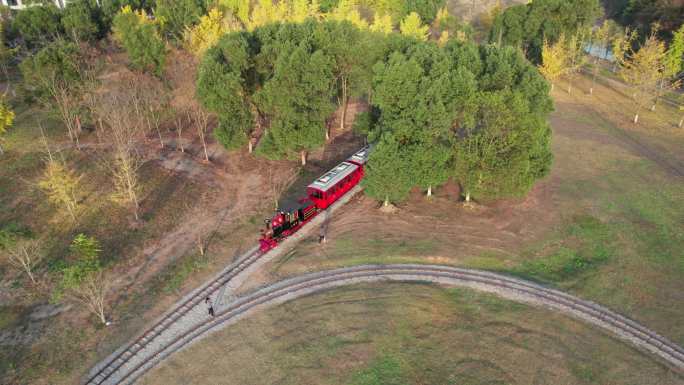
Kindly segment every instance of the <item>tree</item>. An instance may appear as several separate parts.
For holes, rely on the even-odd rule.
[[[528,114],[529,106],[525,96],[518,92],[510,91],[498,91],[479,94],[479,110],[477,120],[480,127],[466,128],[463,139],[458,140],[455,147],[455,177],[459,181],[466,202],[471,201],[471,196],[487,199],[509,196],[519,196],[525,194],[531,187],[535,180],[547,174],[552,158],[549,146],[550,138],[550,129],[544,118]]]
[[[609,43],[613,37],[616,26],[614,21],[607,19],[601,25],[601,26],[593,30],[593,41],[596,42],[604,53],[604,59],[609,47]],[[592,74],[592,83],[589,94],[592,96],[598,73],[601,55],[595,55]]]
[[[15,114],[14,113],[7,104],[6,100],[2,97],[0,100],[0,156],[4,153],[2,146],[2,137],[7,131],[9,127],[11,127],[14,121]]]
[[[186,49],[198,57],[202,57],[206,50],[215,45],[222,36],[230,32],[240,30],[239,24],[229,15],[225,15],[217,8],[212,8],[208,14],[201,17],[198,24],[185,30],[185,43]]]
[[[242,25],[247,26],[250,22],[250,0],[219,0],[218,2],[219,6],[222,10],[226,11],[235,16],[242,24]]]
[[[258,108],[269,116],[270,124],[267,136],[273,147],[263,147],[261,153],[268,156],[287,156],[294,152],[299,153],[302,165],[306,164],[307,152],[323,144],[325,139],[325,121],[334,110],[331,100],[333,91],[332,80],[333,60],[321,50],[312,51],[304,41],[288,52],[281,54],[276,61],[273,77],[267,81],[256,97]]]
[[[63,32],[60,20],[61,14],[59,9],[54,4],[51,3],[39,6],[31,6],[17,13],[13,22],[13,26],[19,33],[21,37],[29,48],[34,48],[47,43],[59,37]]]
[[[665,48],[663,43],[657,39],[656,33],[651,33],[637,51],[631,46],[627,48],[625,59],[620,60],[620,67],[619,74],[620,78],[633,88],[634,94],[635,113],[633,123],[638,123],[639,115],[642,108],[654,98],[655,90],[665,68],[664,64],[665,52]]]
[[[35,276],[35,268],[44,258],[44,253],[39,241],[31,239],[24,239],[17,242],[12,246],[4,251],[0,250],[0,253],[9,265],[18,270],[26,274],[34,285],[37,283]]]
[[[155,16],[159,21],[159,28],[162,34],[172,40],[181,39],[186,28],[190,28],[201,20],[200,18],[206,11],[205,7],[206,1],[202,0],[156,0]]]
[[[128,54],[132,64],[137,69],[151,72],[158,76],[161,76],[166,58],[166,47],[164,42],[159,35],[156,28],[157,22],[150,20],[144,11],[133,11],[130,6],[125,6],[114,19],[113,27],[115,39],[121,44]]]
[[[406,16],[402,21],[399,28],[402,35],[409,36],[417,39],[423,41],[427,40],[428,36],[429,26],[423,25],[419,15],[417,13],[413,12]]]
[[[273,23],[278,23],[283,21],[286,19],[288,12],[288,7],[287,2],[282,1],[275,5],[273,4],[272,0],[257,0],[252,11],[249,22],[247,25],[249,30],[253,30],[258,27]]]
[[[78,196],[80,189],[81,176],[78,176],[63,163],[54,159],[51,153],[47,152],[50,154],[42,177],[38,183],[38,187],[44,192],[50,202],[67,212],[73,221],[76,221],[79,205],[79,201]]]
[[[393,24],[391,16],[387,14],[377,14],[376,12],[373,22],[369,28],[371,32],[375,32],[379,33],[388,34],[393,31]]]
[[[96,239],[79,233],[72,242],[70,247],[71,257],[74,261],[72,264],[62,269],[62,277],[59,290],[56,294],[57,299],[63,295],[86,306],[90,312],[96,316],[101,323],[106,325],[105,303],[110,285],[110,281],[100,260],[101,247]]]
[[[91,41],[95,40],[103,35],[104,27],[102,23],[102,17],[101,10],[95,0],[77,0],[68,2],[62,14],[61,21],[62,26],[67,35],[76,42],[85,41]]]
[[[566,68],[565,72],[568,76],[568,93],[571,93],[573,79],[574,75],[582,66],[585,60],[584,49],[584,31],[580,30],[569,38],[565,43],[567,55]]]
[[[80,104],[83,82],[84,63],[81,57],[79,48],[76,44],[62,40],[58,40],[45,46],[33,56],[28,57],[19,65],[24,81],[24,86],[45,105],[56,109],[66,129],[70,140],[78,145],[78,137],[80,133],[79,117],[80,113]]]
[[[209,162],[209,158],[205,136],[208,128],[209,120],[209,114],[201,105],[195,104],[190,108],[190,113],[192,117],[193,123],[200,139],[203,147],[205,161]]]
[[[360,29],[367,29],[369,26],[367,21],[362,18],[355,1],[353,0],[340,0],[335,8],[331,12],[326,15],[328,20],[339,21],[348,21],[355,26]]]
[[[412,180],[410,158],[402,149],[400,145],[391,133],[385,133],[371,153],[365,168],[366,168],[365,175],[361,183],[364,188],[364,193],[373,198],[383,202],[383,206],[389,206],[390,202],[399,202],[406,199],[414,182]]]
[[[218,115],[219,122],[214,132],[216,139],[225,147],[229,149],[236,148],[246,143],[254,125],[253,108],[250,85],[246,78],[252,78],[246,74],[251,70],[250,47],[245,34],[236,33],[223,36],[216,45],[207,51],[198,71],[196,95],[203,107]]]
[[[9,74],[9,67],[11,62],[17,51],[17,48],[9,48],[7,44],[6,45],[5,27],[3,23],[0,23],[0,68],[5,76],[5,80],[7,84],[7,88],[5,94],[11,92],[14,96],[14,90],[12,84],[12,80]]]
[[[674,34],[673,38],[665,54],[662,73],[658,88],[656,92],[655,100],[650,111],[654,111],[657,103],[662,93],[669,89],[677,89],[681,85],[681,81],[678,77],[679,73],[684,71],[684,24]]]
[[[559,41],[551,45],[545,38],[542,48],[542,63],[538,67],[541,74],[548,80],[551,85],[551,90],[553,90],[554,84],[555,81],[566,72],[568,60],[567,54],[568,55],[564,42],[564,38],[561,38]]]
[[[545,38],[551,44],[555,44],[558,40],[561,33],[567,36],[572,36],[582,29],[592,26],[602,11],[598,0],[570,0],[566,1],[552,0],[534,0],[526,4],[522,4],[509,7],[497,16],[490,32],[489,41],[499,45],[503,44],[515,46],[521,48],[528,58],[536,64],[540,63],[542,46]]]
[[[114,90],[102,96],[98,104],[101,110],[99,114],[108,128],[102,134],[107,136],[113,148],[111,156],[103,159],[105,167],[110,171],[113,180],[114,190],[112,197],[113,201],[131,207],[135,220],[139,220],[140,200],[140,185],[138,171],[143,164],[135,147],[135,140],[142,131],[143,122],[141,115],[131,113],[135,108],[134,96],[126,90]]]

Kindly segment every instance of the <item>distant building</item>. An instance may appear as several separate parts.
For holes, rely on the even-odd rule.
[[[2,5],[7,6],[12,9],[17,10],[23,9],[30,5],[26,5],[27,0],[0,0],[1,1]],[[56,6],[60,8],[64,8],[64,7],[68,1],[69,0],[51,0]]]

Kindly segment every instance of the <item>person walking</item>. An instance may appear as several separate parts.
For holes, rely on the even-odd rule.
[[[210,297],[206,297],[205,302],[205,303],[208,307],[208,312],[211,317],[214,317],[215,315],[213,305],[211,301]]]

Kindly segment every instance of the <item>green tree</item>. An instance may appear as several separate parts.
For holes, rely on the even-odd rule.
[[[357,1],[353,0],[340,0],[335,8],[331,12],[326,15],[329,20],[338,21],[347,21],[361,29],[365,29],[369,27],[368,22],[362,18],[358,8]]]
[[[156,0],[155,16],[159,21],[159,28],[162,34],[169,39],[176,40],[180,40],[186,28],[189,28],[196,24],[200,21],[200,17],[206,12],[205,4],[205,0]]]
[[[113,27],[115,38],[127,52],[134,67],[140,70],[149,71],[160,77],[165,63],[166,55],[166,47],[164,42],[159,35],[156,29],[156,22],[149,20],[144,11],[138,11],[134,12],[129,6],[125,6],[121,11],[114,19],[114,23]]]
[[[236,148],[246,143],[254,125],[253,110],[250,85],[245,79],[250,77],[248,73],[252,66],[250,56],[250,49],[246,33],[234,33],[222,37],[216,46],[208,50],[200,66],[197,81],[197,97],[206,109],[217,114],[219,118],[219,125],[214,129],[214,134],[218,141],[228,149]]]
[[[62,269],[62,278],[58,290],[54,296],[60,298],[64,295],[70,299],[87,307],[90,312],[95,315],[102,324],[107,324],[105,311],[106,299],[110,286],[109,277],[105,274],[105,270],[100,259],[101,248],[99,243],[94,237],[90,237],[83,234],[78,234],[71,243],[70,248],[72,263],[68,266]]]
[[[544,39],[553,44],[557,42],[561,34],[571,36],[577,33],[580,29],[591,27],[601,12],[599,0],[534,0],[528,3],[509,7],[495,18],[489,39],[491,43],[510,45],[521,48],[526,54],[529,59],[538,64],[541,59],[541,52]]]
[[[528,192],[535,180],[544,176],[548,173],[552,158],[549,147],[550,137],[550,129],[544,118],[530,113],[528,103],[525,96],[518,92],[504,90],[500,91],[482,93],[478,99],[479,110],[477,118],[478,126],[471,128],[466,128],[463,139],[457,141],[455,148],[455,177],[460,183],[465,200],[470,201],[471,197],[489,199],[510,196],[520,196]]]
[[[250,12],[250,0],[218,0],[218,4],[221,9],[229,12],[235,16],[245,26],[249,24],[250,20],[249,14]]]
[[[416,12],[412,12],[405,17],[400,24],[399,28],[402,35],[412,37],[417,39],[423,41],[427,40],[429,33],[429,26],[423,25],[420,16]]]
[[[313,50],[303,41],[289,51],[282,53],[277,60],[272,78],[267,81],[257,95],[257,102],[260,110],[266,112],[270,121],[267,136],[279,156],[286,156],[294,152],[299,153],[302,165],[306,164],[307,152],[322,145],[325,139],[326,120],[335,109],[332,103],[333,91],[333,60],[321,50]]]
[[[574,74],[580,70],[586,59],[584,52],[584,36],[585,31],[581,30],[571,36],[566,40],[565,45],[566,53],[567,57],[565,73],[568,75],[568,93],[571,93],[574,78]]]
[[[384,133],[371,153],[365,168],[365,175],[361,183],[364,188],[364,193],[373,198],[383,202],[383,206],[389,206],[390,202],[400,202],[406,199],[414,183],[411,170],[410,156],[404,151],[401,146],[391,133]]]
[[[103,35],[104,27],[102,23],[102,18],[101,9],[94,0],[78,0],[68,2],[66,7],[63,12],[61,20],[62,26],[67,35],[76,42],[83,41],[92,41],[98,39]]]
[[[148,13],[152,13],[156,0],[98,0],[102,11],[102,19],[104,27],[108,31],[112,26],[115,16],[125,7],[130,7],[131,9],[142,10]]]
[[[24,42],[31,48],[36,47],[58,38],[63,33],[61,21],[61,15],[60,10],[54,4],[50,3],[45,5],[28,7],[17,14],[14,19],[13,26],[19,33]]]

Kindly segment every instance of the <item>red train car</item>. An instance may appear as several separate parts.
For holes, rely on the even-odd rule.
[[[364,166],[367,161],[369,153],[369,147],[364,147],[349,158],[307,186],[307,195],[311,201],[315,203],[320,210],[324,210],[352,188],[357,185],[364,175]]]
[[[279,212],[270,220],[266,220],[266,226],[259,241],[261,251],[265,252],[275,247],[280,240],[294,233],[309,220],[315,216],[319,211],[324,210],[359,183],[364,174],[364,166],[368,159],[370,148],[364,147],[349,158],[317,179],[307,187],[307,198],[300,202],[311,202],[296,210],[289,212]]]

